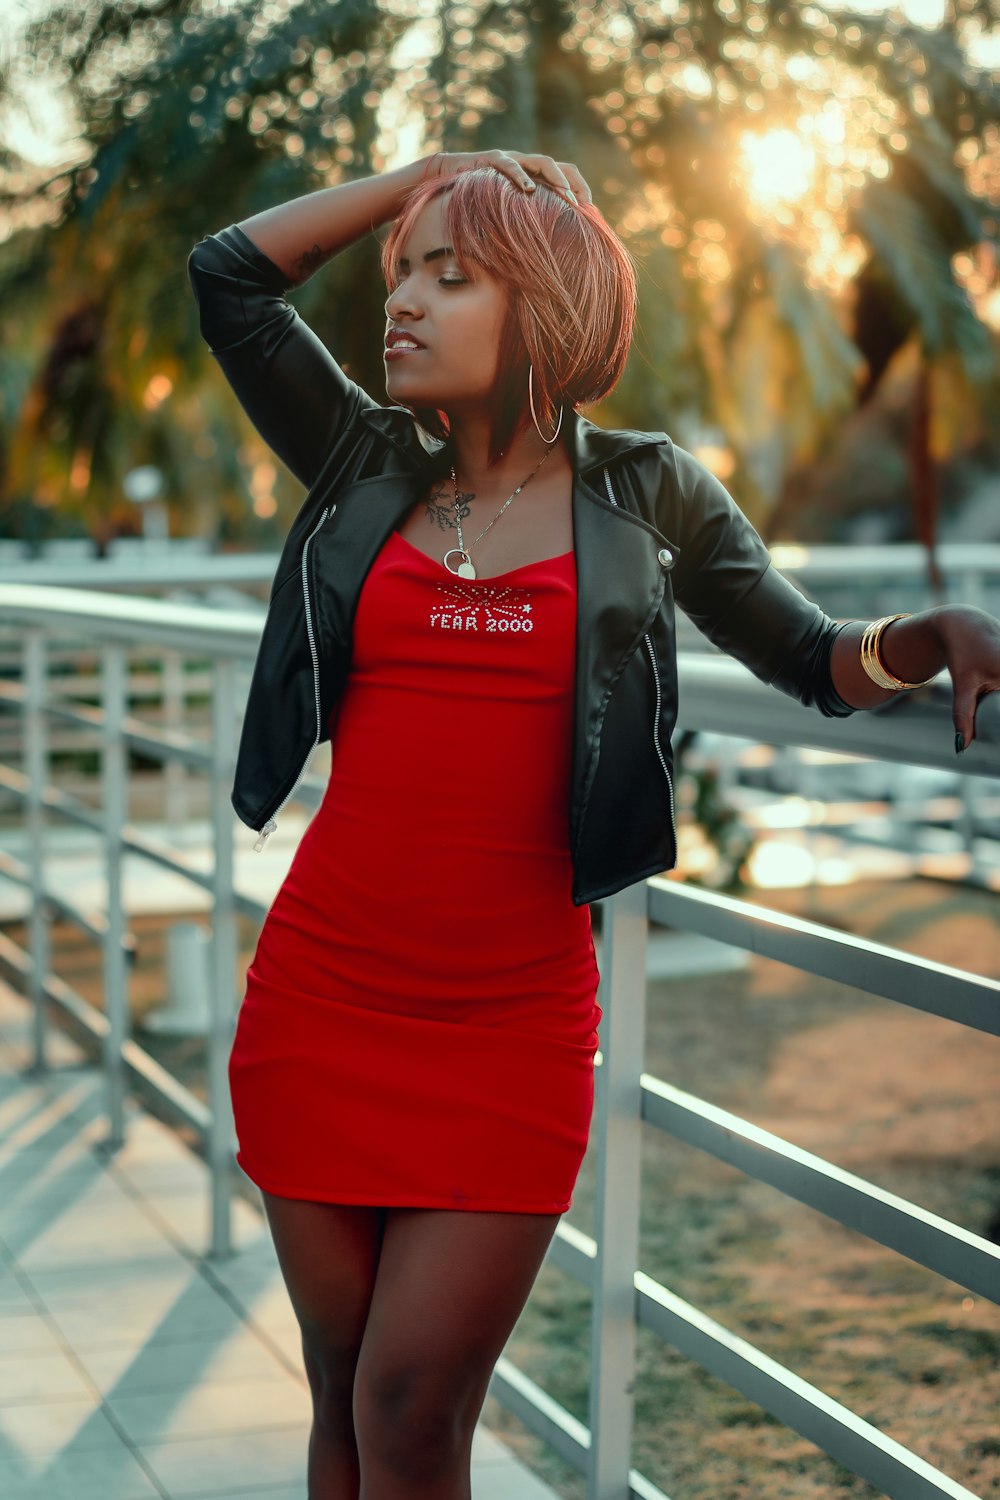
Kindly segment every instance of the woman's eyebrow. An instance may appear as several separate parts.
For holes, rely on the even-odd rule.
[[[423,257],[425,263],[429,262],[437,258],[453,256],[455,251],[450,247],[439,247],[426,253]],[[406,257],[399,257],[399,266],[408,268],[410,263]]]

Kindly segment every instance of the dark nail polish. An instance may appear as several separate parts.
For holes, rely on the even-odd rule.
[[[961,732],[956,732],[955,737],[955,750],[956,754],[961,754],[965,748],[964,734]]]

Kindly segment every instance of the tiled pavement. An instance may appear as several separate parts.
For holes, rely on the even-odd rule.
[[[305,1461],[310,1421],[298,1334],[264,1220],[240,1199],[233,1205],[237,1255],[219,1262],[205,1258],[208,1218],[207,1171],[168,1128],[132,1106],[126,1146],[108,1159],[97,1148],[105,1133],[101,1079],[69,1040],[57,1034],[51,1050],[53,1067],[45,1078],[27,1077],[28,1005],[0,983],[0,1497],[11,1500],[131,1500],[227,1496],[258,1500],[306,1500]],[[520,1464],[500,1441],[480,1425],[473,1446],[473,1500],[553,1500],[553,1493]]]

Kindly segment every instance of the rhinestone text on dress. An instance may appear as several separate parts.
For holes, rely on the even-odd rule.
[[[528,634],[534,630],[530,590],[506,587],[489,588],[481,585],[473,590],[458,583],[454,585],[437,585],[437,592],[441,597],[438,608],[429,613],[429,625],[434,629],[492,634]]]

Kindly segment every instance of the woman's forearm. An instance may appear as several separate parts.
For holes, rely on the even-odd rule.
[[[934,627],[935,608],[894,621],[883,631],[879,644],[879,653],[888,672],[906,682],[921,682],[941,671],[947,665],[945,649]],[[834,639],[830,664],[834,687],[844,701],[859,709],[870,708],[896,695],[896,690],[882,688],[869,677],[862,666],[860,654],[861,640],[868,622],[851,620]]]
[[[238,226],[297,286],[307,280],[313,273],[342,250],[398,214],[405,194],[420,182],[431,160],[430,155],[399,169],[315,191],[242,220]]]

